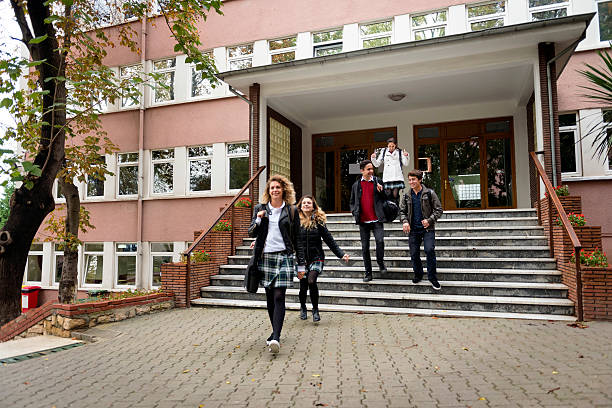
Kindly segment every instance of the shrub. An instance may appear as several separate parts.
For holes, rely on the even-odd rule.
[[[582,214],[576,214],[572,212],[570,212],[567,216],[569,221],[572,226],[573,227],[586,225],[586,221],[584,215]],[[562,222],[559,216],[558,218],[557,216],[556,223],[558,226],[562,226]]]
[[[241,197],[234,205],[234,207],[239,208],[248,208],[252,207],[252,200],[248,197]]]
[[[580,264],[588,266],[597,267],[608,267],[608,263],[606,253],[601,251],[598,247],[593,251],[589,252],[581,251],[580,256]],[[570,262],[575,263],[575,251],[573,251],[570,258]]]
[[[566,185],[561,185],[563,186],[558,186],[553,188],[553,189],[558,197],[569,196],[569,187]],[[547,193],[546,191],[545,196],[548,197],[548,192]]]
[[[200,251],[192,251],[190,259],[191,263],[205,263],[210,261],[211,257],[210,253],[203,250],[198,250]],[[182,262],[186,263],[187,259],[186,255],[182,255]]]
[[[232,229],[232,225],[230,221],[226,220],[220,220],[213,228],[212,230],[215,231],[231,231]]]

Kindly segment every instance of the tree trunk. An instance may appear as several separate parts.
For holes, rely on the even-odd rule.
[[[60,303],[73,303],[76,298],[78,283],[78,271],[77,267],[78,259],[78,250],[76,246],[72,245],[67,245],[64,249],[63,267],[59,287],[59,299]],[[79,227],[80,201],[78,189],[72,182],[68,182],[64,179],[60,177],[58,182],[66,199],[66,208],[65,231],[67,236],[76,239],[78,238]]]
[[[17,22],[24,36],[23,40],[30,52],[31,60],[46,61],[37,67],[39,72],[39,87],[46,92],[42,99],[43,125],[40,130],[41,136],[39,149],[33,161],[42,169],[41,177],[27,176],[27,180],[34,184],[30,190],[23,185],[15,191],[12,199],[9,217],[0,234],[0,240],[5,241],[0,250],[0,326],[19,316],[20,312],[21,286],[29,249],[38,229],[46,217],[55,207],[52,191],[53,184],[65,154],[65,134],[63,127],[66,122],[66,112],[61,106],[65,105],[66,97],[65,82],[53,79],[65,76],[65,68],[52,22],[45,21],[51,14],[47,4],[41,1],[27,1],[29,19],[33,33],[31,31],[24,13],[25,2],[19,3],[15,0],[11,0],[11,5],[17,18]],[[37,37],[48,35],[42,42],[33,44],[28,41],[33,35]],[[57,102],[60,107],[51,108]]]

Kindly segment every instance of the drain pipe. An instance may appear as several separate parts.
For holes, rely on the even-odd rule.
[[[143,156],[144,152],[144,128],[145,102],[144,87],[140,102],[139,115],[138,146],[138,188],[137,211],[137,262],[139,271],[138,275],[140,278],[136,283],[138,287],[143,287],[144,274],[143,271],[143,251],[142,247],[143,229],[143,204],[144,182]],[[147,27],[146,16],[141,19],[141,63],[143,75],[146,79],[147,71],[146,59]]]
[[[555,150],[556,150],[554,126],[554,118],[552,94],[551,68],[551,64],[557,61],[561,57],[571,50],[573,52],[577,46],[586,36],[586,32],[584,30],[580,37],[566,48],[547,62],[546,68],[547,76],[547,90],[549,113],[550,142],[551,148],[552,181],[553,187],[557,187],[557,180],[556,157]]]
[[[249,116],[250,120],[249,139],[249,144],[251,151],[250,157],[252,157],[252,152],[254,129],[254,118],[253,116],[254,112],[253,103],[241,93],[228,84],[229,90],[231,92],[247,103],[249,104]],[[250,171],[249,173],[251,177],[254,173],[253,168],[254,168],[253,163],[251,163],[250,167]],[[256,166],[260,165],[257,162]]]

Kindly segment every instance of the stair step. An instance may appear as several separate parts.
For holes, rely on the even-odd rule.
[[[422,309],[365,306],[319,304],[319,310],[323,312],[377,313],[390,314],[402,314],[428,316],[449,317],[494,318],[565,321],[572,322],[576,321],[576,317],[564,315],[539,314],[519,313],[487,312],[460,310]],[[252,300],[224,299],[200,298],[192,301],[191,304],[195,306],[239,307],[252,308],[266,308],[266,301]],[[286,303],[287,310],[300,310],[299,303]]]

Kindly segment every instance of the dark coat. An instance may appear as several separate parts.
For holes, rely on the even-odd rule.
[[[297,237],[300,226],[300,221],[297,208],[294,206],[285,205],[281,213],[279,220],[279,226],[283,240],[289,253],[295,253],[297,257],[298,265],[305,265],[303,248],[297,245]],[[257,204],[253,210],[253,217],[248,232],[249,236],[256,239],[254,250],[255,259],[260,259],[263,252],[267,236],[269,220],[268,216],[271,212],[268,204]],[[266,210],[266,214],[261,218],[261,222],[258,226],[256,222],[258,211]],[[289,209],[291,207],[293,208],[292,223],[290,222]]]
[[[440,218],[443,213],[441,203],[434,190],[428,188],[424,185],[422,185],[421,200],[421,207],[423,218],[429,220],[429,227],[425,230],[430,231],[435,230],[435,223]],[[407,223],[411,224],[413,207],[412,206],[412,189],[408,188],[407,192],[403,196],[400,203],[400,219],[401,223]]]
[[[360,205],[362,195],[361,180],[361,176],[353,185],[351,190],[350,205],[351,212],[355,219],[355,224],[360,224],[360,214],[361,210]],[[380,222],[385,222],[386,220],[383,207],[386,197],[383,191],[378,191],[376,184],[383,185],[382,181],[374,175],[373,177],[375,185],[374,188],[374,203],[376,216]]]
[[[310,228],[306,228],[300,225],[297,241],[298,247],[301,247],[304,254],[307,265],[309,265],[316,260],[325,260],[325,255],[322,246],[322,241],[324,241],[327,245],[338,258],[342,258],[345,254],[333,238],[325,224],[316,223],[316,227]]]

